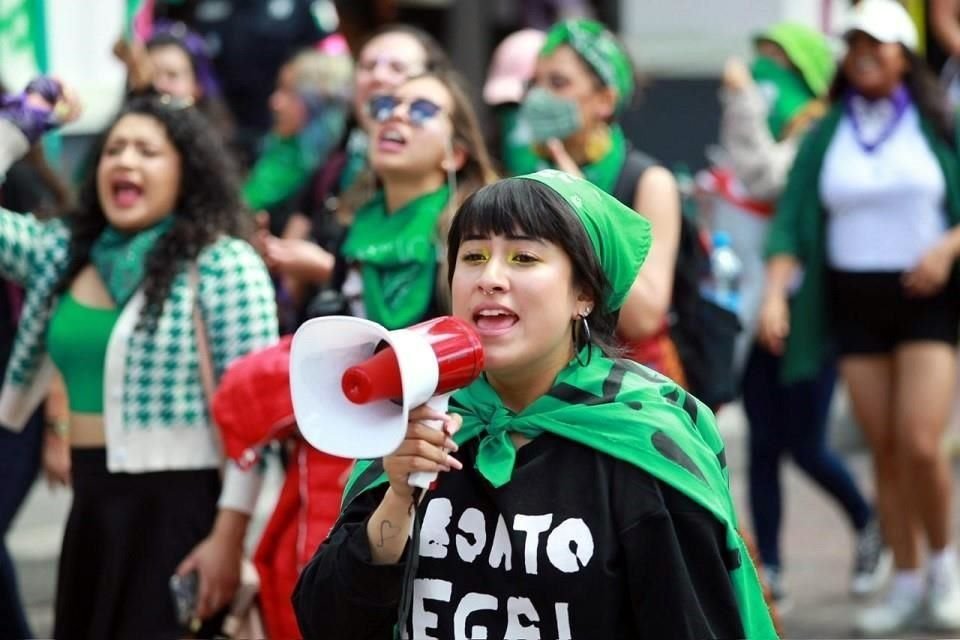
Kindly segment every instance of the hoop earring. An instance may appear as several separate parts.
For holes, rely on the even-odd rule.
[[[582,366],[588,366],[592,359],[592,337],[591,332],[586,315],[579,315],[579,323],[574,324],[574,340],[575,356],[578,363]],[[586,362],[583,362],[580,357],[581,341],[581,335],[585,336],[582,341],[584,346],[588,347],[588,353]]]

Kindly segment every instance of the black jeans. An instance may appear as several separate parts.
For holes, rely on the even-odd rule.
[[[750,503],[759,552],[764,565],[781,567],[779,539],[782,511],[780,472],[783,455],[790,455],[798,467],[838,502],[845,511],[855,530],[861,530],[872,518],[872,510],[858,489],[842,459],[827,447],[826,439],[829,408],[836,379],[836,370],[832,362],[823,368],[817,378],[786,385],[780,383],[780,358],[755,345],[748,360],[743,382],[743,405],[749,424],[749,479]]]

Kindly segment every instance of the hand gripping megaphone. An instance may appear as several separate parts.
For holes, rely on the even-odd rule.
[[[440,412],[446,412],[450,394],[457,389],[467,386],[480,375],[484,363],[483,350],[479,337],[467,323],[453,316],[442,317],[403,329],[391,331],[369,320],[343,316],[327,316],[306,321],[295,333],[290,352],[290,383],[294,414],[303,437],[314,447],[329,454],[351,458],[375,458],[391,454],[400,446],[406,434],[409,410],[425,403]],[[410,479],[410,485],[426,488],[435,477],[436,473],[413,473]],[[440,421],[429,421],[434,428],[440,428]]]

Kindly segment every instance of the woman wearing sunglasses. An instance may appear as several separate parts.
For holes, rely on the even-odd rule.
[[[425,74],[401,84],[391,93],[372,97],[367,110],[372,119],[370,161],[381,187],[374,197],[356,212],[355,218],[340,249],[335,271],[339,285],[354,315],[366,317],[391,329],[407,326],[439,312],[443,304],[437,288],[443,232],[457,203],[481,186],[495,179],[473,108],[457,80],[448,73]]]
[[[376,177],[370,172],[369,159],[370,134],[375,122],[367,112],[371,97],[392,92],[395,88],[412,77],[428,72],[448,69],[450,64],[445,52],[430,35],[418,28],[403,24],[383,26],[360,47],[354,67],[352,99],[352,122],[347,133],[301,192],[282,207],[293,211],[279,237],[263,229],[258,235],[258,247],[271,270],[278,278],[285,297],[283,320],[291,325],[291,330],[307,317],[348,312],[338,290],[330,285],[334,256],[357,209],[368,201],[376,191]]]
[[[592,184],[559,171],[549,170],[485,186],[468,199],[454,217],[447,244],[453,314],[473,326],[484,344],[485,375],[452,397],[450,416],[422,406],[412,411],[405,440],[391,456],[358,464],[347,486],[341,518],[301,576],[293,602],[305,637],[338,640],[366,638],[620,638],[645,639],[776,638],[756,574],[737,531],[721,441],[710,411],[671,381],[636,363],[610,356],[617,315],[651,246],[650,225],[644,218]],[[416,492],[408,485],[409,473],[420,470],[440,472],[429,492]],[[421,420],[442,420],[443,430],[429,429]]]

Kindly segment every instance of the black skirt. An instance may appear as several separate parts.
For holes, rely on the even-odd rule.
[[[186,637],[177,621],[169,581],[177,566],[211,530],[215,519],[220,486],[219,473],[215,470],[166,471],[137,474],[111,473],[106,468],[106,449],[72,449],[73,501],[65,531],[60,559],[55,611],[54,637],[60,640],[89,639],[169,639]],[[215,631],[223,620],[209,620],[205,627]],[[212,637],[213,633],[201,630],[199,637]]]

